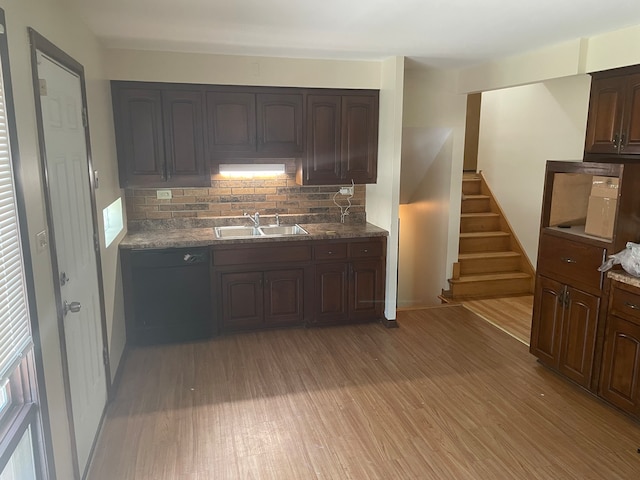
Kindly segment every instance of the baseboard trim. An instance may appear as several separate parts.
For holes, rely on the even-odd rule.
[[[383,316],[381,320],[381,323],[387,328],[399,328],[399,326],[396,320],[397,319],[390,320]]]

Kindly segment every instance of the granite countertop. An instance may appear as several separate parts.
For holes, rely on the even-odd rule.
[[[623,270],[612,270],[608,272],[608,278],[636,287],[640,288],[640,278],[631,275]]]
[[[269,237],[256,237],[241,239],[217,239],[212,227],[200,228],[163,229],[137,231],[128,233],[118,245],[123,249],[133,249],[187,247],[227,244],[258,243],[278,241],[295,241],[384,236],[388,235],[387,231],[370,223],[360,224],[320,223],[311,223],[307,224],[300,224],[310,235],[300,235]]]

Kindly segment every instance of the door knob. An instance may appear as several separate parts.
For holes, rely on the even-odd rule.
[[[70,302],[70,303],[65,300],[63,304],[63,311],[65,316],[70,312],[75,313],[79,312],[81,308],[81,303],[79,302]]]

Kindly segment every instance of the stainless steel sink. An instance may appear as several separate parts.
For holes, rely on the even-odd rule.
[[[239,239],[261,237],[274,237],[281,236],[304,235],[308,235],[308,232],[296,223],[295,225],[280,225],[264,226],[257,228],[250,226],[223,226],[213,228],[217,239]]]
[[[274,236],[297,235],[306,235],[309,233],[296,223],[295,225],[276,225],[259,227],[263,234],[267,236]]]
[[[215,227],[214,230],[217,238],[222,239],[234,239],[245,238],[258,237],[264,235],[258,230],[260,229],[250,226],[223,226],[219,227]]]

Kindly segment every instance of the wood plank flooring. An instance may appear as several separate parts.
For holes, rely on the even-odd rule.
[[[513,336],[527,345],[529,345],[530,339],[533,302],[533,295],[519,296],[477,300],[463,300],[462,304],[469,309],[491,323]]]
[[[109,409],[88,478],[92,480],[358,479],[636,479],[640,471],[640,425],[539,365],[524,345],[459,305],[399,312],[399,329],[386,329],[378,324],[312,329],[293,329],[219,337],[208,342],[134,349],[128,357],[120,389]]]

